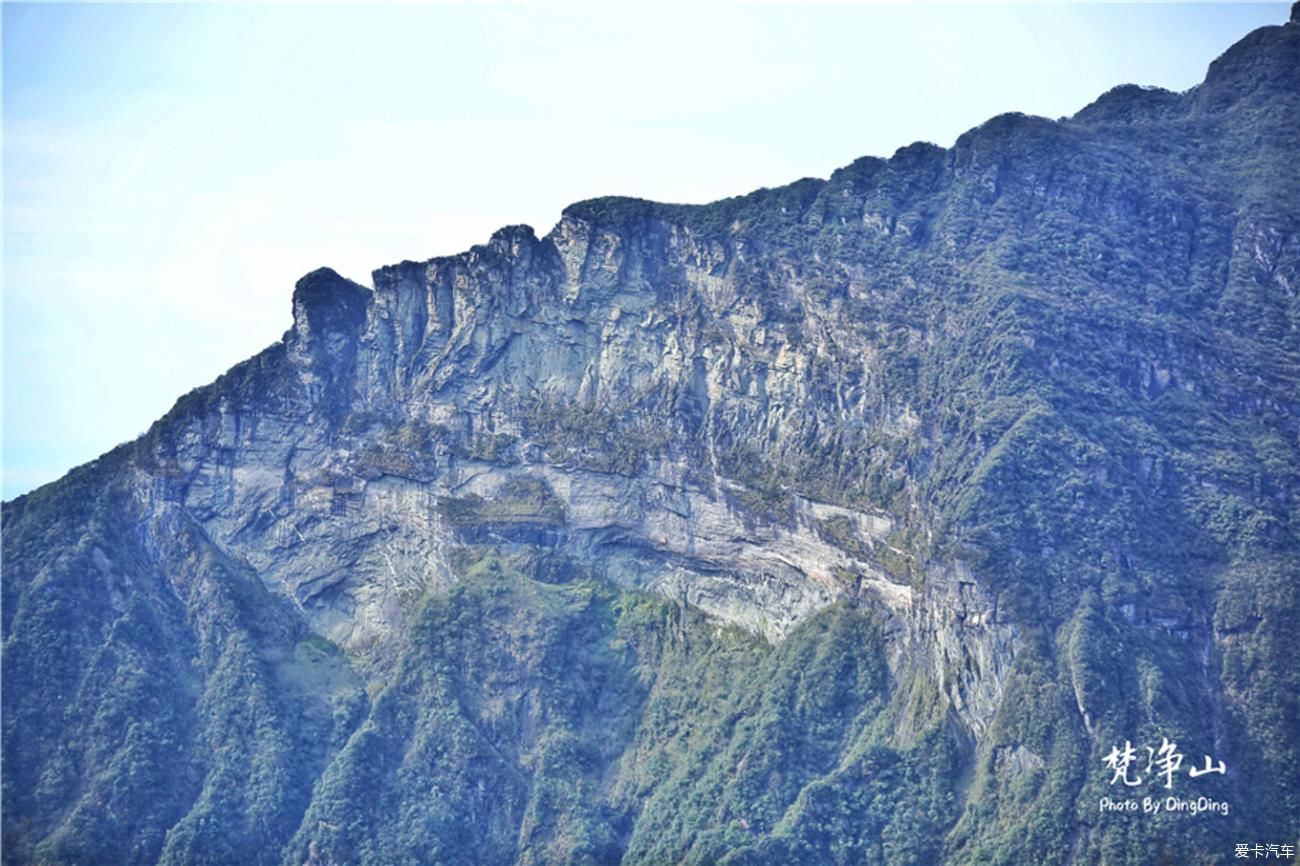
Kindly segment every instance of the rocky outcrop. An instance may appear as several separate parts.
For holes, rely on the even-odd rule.
[[[542,240],[526,227],[506,228],[466,255],[378,270],[373,294],[325,269],[302,278],[294,295],[295,324],[284,340],[283,362],[302,385],[285,401],[269,404],[262,393],[214,388],[212,414],[174,413],[157,430],[158,496],[193,513],[211,538],[297,607],[316,631],[355,653],[400,634],[404,619],[424,596],[454,583],[453,552],[462,545],[513,545],[540,549],[565,567],[677,599],[776,642],[808,616],[839,600],[874,604],[898,618],[906,652],[933,652],[935,669],[968,722],[979,726],[997,701],[996,652],[969,638],[996,627],[977,578],[961,565],[921,562],[917,551],[896,546],[900,516],[844,498],[842,505],[796,492],[796,485],[753,472],[815,442],[828,450],[867,431],[898,440],[918,431],[917,411],[882,385],[880,348],[808,290],[794,251],[760,254],[743,238],[710,239],[660,218],[642,217],[633,226],[609,226],[584,217],[578,205]],[[755,293],[757,265],[783,284],[768,298]],[[912,578],[961,569],[961,580]]]

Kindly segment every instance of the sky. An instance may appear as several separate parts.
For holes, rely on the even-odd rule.
[[[505,224],[528,223],[544,234],[570,202],[613,193],[674,202],[704,202],[831,171],[863,155],[885,156],[918,139],[948,146],[964,131],[1005,110],[1057,117],[1073,114],[1115,84],[1136,83],[1185,90],[1200,81],[1209,62],[1250,29],[1286,21],[1289,3],[1237,4],[693,4],[95,5],[3,4],[3,496],[7,501],[142,433],[182,395],[280,338],[291,322],[290,297],[297,277],[324,264],[367,286],[375,267],[462,251]]]

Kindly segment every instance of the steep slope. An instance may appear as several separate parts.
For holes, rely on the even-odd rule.
[[[1300,477],[1300,19],[1245,36],[1186,94],[1120,86],[1068,120],[1000,115],[945,149],[922,143],[788,186],[697,207],[605,198],[572,205],[547,237],[513,226],[462,255],[380,269],[370,290],[322,269],[300,280],[286,338],[180,402],[143,437],[4,507],[4,863],[633,863],[1220,863],[1242,842],[1293,842],[1300,810],[1297,482]],[[1114,746],[1157,747],[1167,738],[1187,759],[1170,789],[1142,769],[1143,787],[1116,786],[1104,759]],[[1135,795],[1227,801],[1229,814],[1107,815],[1098,801]],[[1227,771],[1188,778],[1207,755]]]

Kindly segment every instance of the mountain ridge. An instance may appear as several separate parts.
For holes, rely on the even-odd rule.
[[[1300,27],[1257,29],[1212,64],[1205,83],[1180,95],[1116,87],[1064,122],[1005,113],[961,135],[949,150],[920,142],[813,179],[698,206],[609,197],[571,204],[548,235],[509,225],[464,253],[377,268],[371,289],[319,268],[294,287],[294,323],[282,340],[183,398],[142,437],[4,506],[5,862],[256,863],[1022,863],[1222,863],[1241,839],[1273,839],[1300,814],[1294,628],[1300,414],[1300,216],[1296,212]],[[1233,768],[1193,789],[1234,805],[1224,817],[1099,817],[1109,747],[1167,737]]]

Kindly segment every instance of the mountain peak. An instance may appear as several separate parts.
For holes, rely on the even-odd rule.
[[[1293,6],[1289,21],[1285,25],[1260,27],[1243,37],[1210,64],[1203,84],[1194,90],[1200,106],[1212,111],[1227,109],[1242,102],[1252,102],[1258,99],[1269,101],[1280,95],[1288,96],[1300,91],[1300,26],[1300,12]]]
[[[368,289],[343,277],[331,268],[322,267],[307,274],[297,281],[293,295],[293,307],[295,328],[316,331],[351,331],[364,322],[366,306],[371,294]]]

